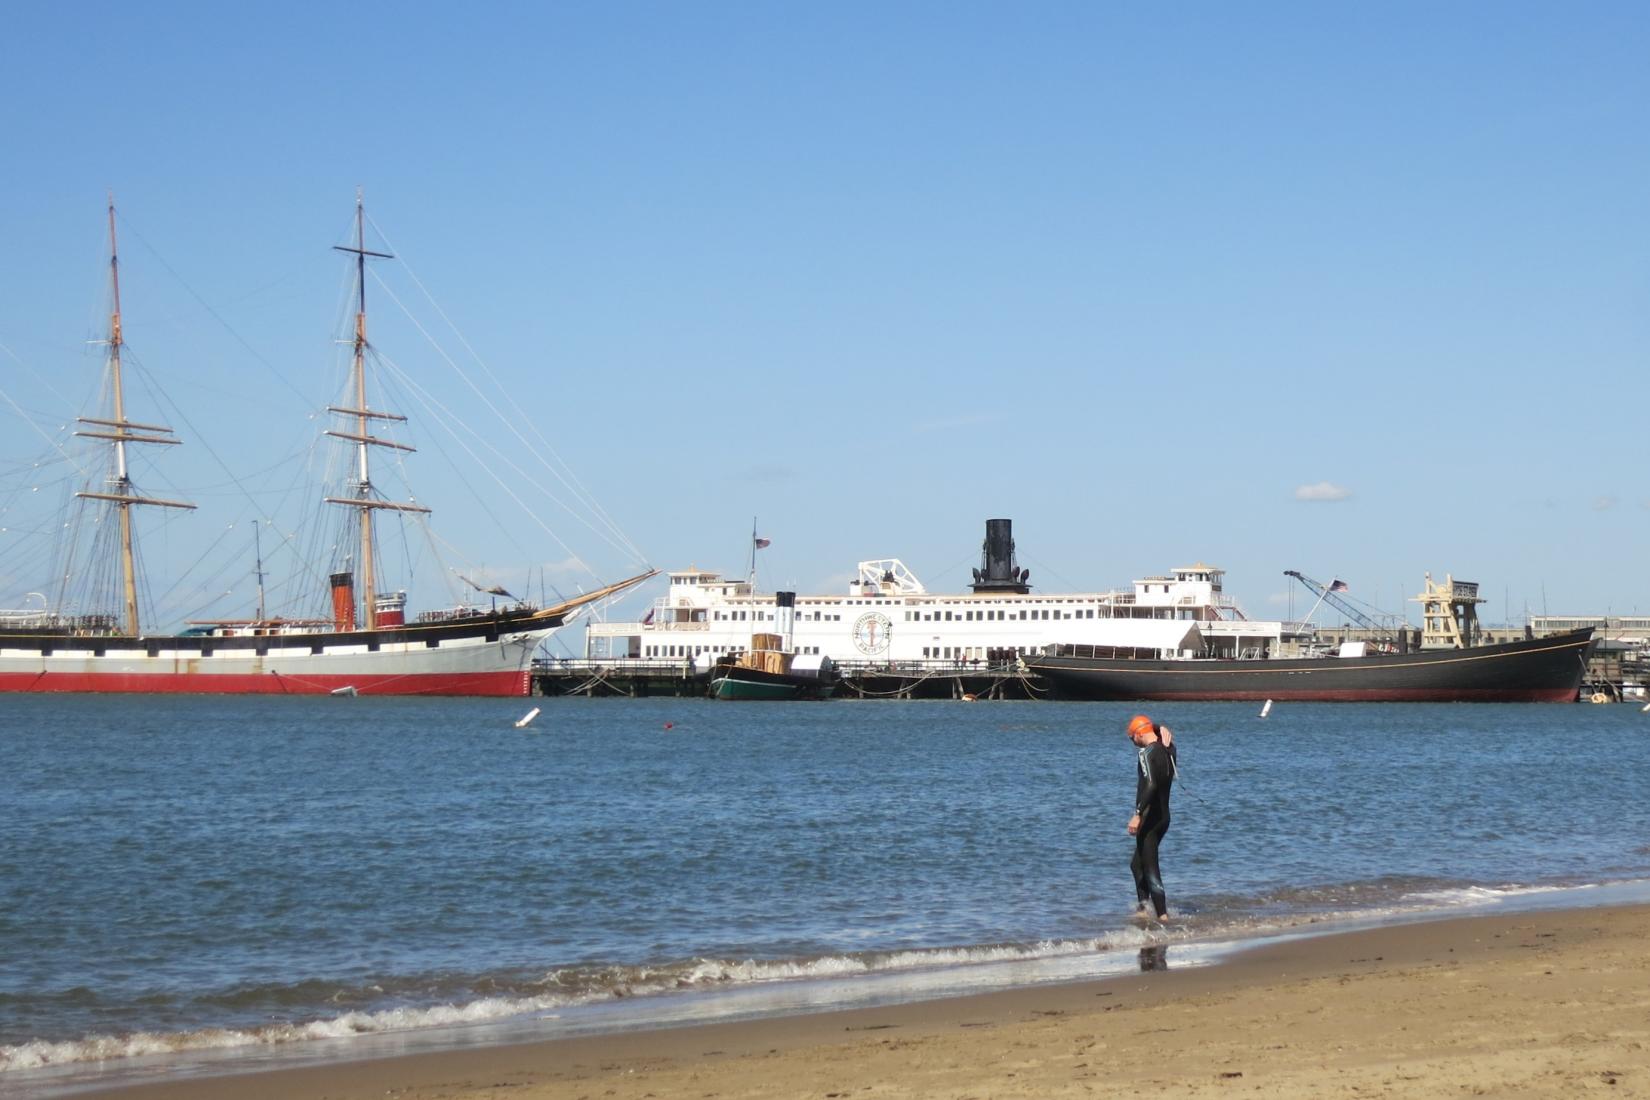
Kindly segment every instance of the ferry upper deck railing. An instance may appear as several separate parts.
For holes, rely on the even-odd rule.
[[[589,623],[586,629],[594,636],[606,637],[627,636],[643,633],[691,631],[708,631],[711,625],[702,621],[645,623],[633,621],[629,622]]]

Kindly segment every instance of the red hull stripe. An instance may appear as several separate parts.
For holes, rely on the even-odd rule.
[[[0,673],[0,691],[21,692],[195,694],[263,694],[318,695],[349,687],[364,695],[522,696],[529,694],[530,675],[525,669],[468,673],[443,673],[353,676],[330,674],[298,677],[269,672],[259,674],[165,673]]]

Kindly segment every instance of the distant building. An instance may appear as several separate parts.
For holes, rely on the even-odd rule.
[[[1639,644],[1650,642],[1650,616],[1556,616],[1540,615],[1531,617],[1531,629],[1538,636],[1584,628],[1590,626],[1596,629],[1601,639]]]

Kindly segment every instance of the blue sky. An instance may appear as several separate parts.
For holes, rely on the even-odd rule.
[[[0,185],[0,384],[26,415],[0,401],[0,523],[27,526],[24,466],[95,391],[105,296],[103,201],[112,188],[120,209],[126,339],[187,422],[143,484],[203,505],[144,543],[149,571],[183,573],[209,542],[241,556],[194,587],[251,599],[242,482],[273,498],[287,474],[263,472],[305,450],[337,385],[344,242],[358,185],[376,226],[478,356],[651,565],[742,570],[753,515],[774,545],[761,553],[763,587],[838,588],[861,558],[900,556],[935,590],[964,586],[989,516],[1013,517],[1022,560],[1042,590],[1101,589],[1200,559],[1226,567],[1230,590],[1257,616],[1285,613],[1283,569],[1346,579],[1357,596],[1396,610],[1429,570],[1481,582],[1494,620],[1535,612],[1650,611],[1640,560],[1650,537],[1643,372],[1650,340],[1650,10],[1639,4],[726,5],[292,5],[246,13],[210,5],[25,5],[8,13],[0,87],[10,147]],[[410,476],[466,568],[511,578],[581,560],[604,578],[628,573],[634,558],[531,491],[532,522],[490,483],[446,463],[453,442],[414,424]],[[388,295],[430,317],[414,283],[384,265],[369,284],[374,342],[446,406],[478,424],[485,410]],[[0,548],[0,607],[37,587]],[[449,332],[446,353],[478,370]]]

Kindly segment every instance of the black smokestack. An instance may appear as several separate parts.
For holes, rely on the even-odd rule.
[[[975,573],[975,582],[972,586],[974,593],[1004,593],[1025,594],[1030,591],[1026,580],[1027,574],[1018,569],[1015,557],[1015,545],[1012,536],[1012,521],[1008,519],[988,519],[986,523],[986,536],[982,549],[982,565]]]

